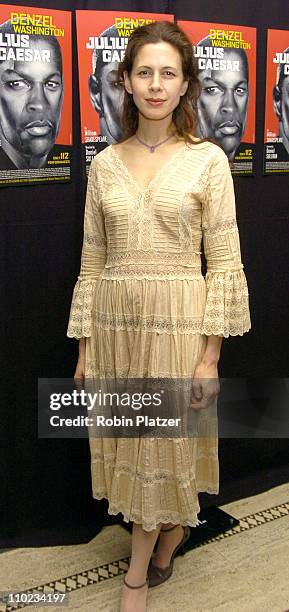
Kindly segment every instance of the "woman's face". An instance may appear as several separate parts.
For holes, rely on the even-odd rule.
[[[176,48],[169,43],[162,41],[157,43],[148,43],[141,47],[135,58],[131,74],[129,78],[127,71],[124,72],[124,81],[125,87],[128,92],[133,94],[133,100],[139,111],[145,118],[153,120],[159,120],[164,118],[173,113],[173,111],[178,105],[181,97],[187,91],[188,81],[185,81],[182,70],[181,57]],[[162,101],[158,104],[153,104],[148,101],[153,99]]]

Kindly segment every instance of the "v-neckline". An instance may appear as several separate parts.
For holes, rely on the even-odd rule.
[[[130,182],[135,188],[139,193],[145,193],[151,189],[157,180],[160,180],[165,173],[172,162],[177,162],[179,155],[187,149],[187,143],[185,142],[182,146],[177,149],[173,154],[159,169],[154,176],[149,182],[146,186],[141,186],[128,169],[127,165],[124,162],[116,151],[113,145],[110,146],[110,150],[117,165],[124,173]]]

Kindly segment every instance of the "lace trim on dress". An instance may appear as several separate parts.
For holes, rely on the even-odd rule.
[[[126,264],[129,265],[141,266],[144,264],[157,264],[165,266],[170,265],[174,266],[179,265],[191,268],[196,271],[200,271],[201,267],[199,255],[200,251],[191,250],[186,250],[170,252],[153,249],[145,250],[130,249],[123,251],[107,251],[107,258],[105,268],[113,267]]]
[[[196,334],[201,332],[203,317],[201,316],[177,318],[171,317],[167,319],[154,314],[149,315],[127,314],[123,313],[119,314],[115,313],[110,314],[105,312],[94,311],[96,312],[92,312],[92,318],[96,326],[103,329],[122,330],[140,330],[148,332],[153,331],[160,333],[175,334],[180,333],[189,334],[187,333]]]
[[[173,371],[172,367],[170,371],[166,370],[161,370],[158,365],[155,371],[152,366],[148,366],[147,369],[140,367],[138,370],[137,367],[132,367],[130,363],[123,364],[122,366],[117,366],[112,363],[95,362],[95,360],[90,360],[86,359],[85,367],[86,371],[86,377],[93,379],[97,378],[110,379],[116,378],[120,379],[133,378],[139,379],[146,378],[157,379],[157,389],[161,383],[162,385],[162,380],[170,379],[174,381],[182,379],[182,374],[178,371]],[[183,383],[179,383],[179,387],[177,387],[175,381],[172,385],[173,390],[177,389],[182,390],[183,388]],[[189,380],[187,384],[185,381],[186,389],[191,384]],[[165,382],[166,388],[168,388],[168,382]]]
[[[168,470],[163,470],[156,468],[152,473],[145,473],[137,468],[129,462],[122,461],[118,461],[116,466],[116,455],[110,456],[106,454],[104,458],[103,452],[98,453],[93,450],[91,464],[98,463],[105,464],[105,466],[114,470],[114,477],[120,474],[127,474],[132,479],[141,481],[141,486],[155,486],[164,483],[176,483],[178,487],[186,489],[191,487],[191,480],[195,477],[194,466],[191,472],[181,476],[180,476]],[[215,450],[211,455],[215,458]]]
[[[237,230],[238,232],[238,228],[236,218],[232,218],[219,222],[211,227],[206,227],[203,224],[203,228],[206,232],[206,234],[211,236],[225,234],[233,232]]]
[[[246,278],[242,269],[234,272],[208,272],[206,276],[207,290],[207,295],[206,306],[201,334],[202,333],[206,335],[220,335],[224,337],[242,335],[251,329],[251,325],[248,300],[248,288]]]
[[[132,213],[129,217],[128,236],[128,240],[127,244],[129,249],[135,246],[137,241],[137,249],[150,250],[153,248],[153,207],[149,206],[150,200],[150,192],[148,189],[143,192],[138,199],[135,199],[132,205]]]
[[[78,280],[74,288],[70,313],[67,336],[71,338],[91,337],[91,315],[92,303],[95,287],[97,281],[89,280]]]
[[[122,252],[115,252],[107,253],[107,259],[102,274],[102,278],[119,280],[129,278],[155,280],[155,279],[166,280],[175,280],[198,279],[202,277],[201,272],[200,252],[193,251],[179,252],[173,253],[157,251],[152,249],[146,251],[133,249]]]
[[[124,522],[133,522],[142,525],[142,528],[146,531],[154,531],[159,523],[166,524],[170,523],[179,524],[185,526],[195,527],[199,525],[199,521],[197,517],[197,512],[194,513],[190,512],[190,517],[184,518],[180,513],[171,511],[169,512],[157,512],[154,519],[149,515],[144,515],[143,512],[137,512],[132,510],[128,513],[124,503],[118,502],[117,505],[109,503],[108,514],[112,515],[123,514],[123,518]],[[107,494],[105,489],[99,489],[93,493],[93,498],[99,500],[105,498],[107,499]],[[213,493],[217,494],[218,492],[215,487],[211,489],[204,489],[204,492]],[[191,518],[193,513],[196,518]]]
[[[197,272],[194,267],[174,266],[166,266],[164,269],[164,265],[160,266],[156,265],[143,265],[134,265],[118,266],[107,268],[105,267],[102,273],[102,278],[106,280],[124,280],[128,278],[132,278],[136,280],[164,280],[162,281],[171,280],[193,280],[191,279],[199,280],[203,277],[200,271]]]
[[[105,247],[106,245],[106,238],[104,237],[99,237],[94,234],[91,234],[87,232],[84,232],[83,240],[83,244],[86,245],[91,245],[99,247]]]

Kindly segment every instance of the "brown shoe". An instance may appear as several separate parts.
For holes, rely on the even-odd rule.
[[[189,526],[183,527],[184,533],[181,542],[177,545],[172,554],[169,566],[165,568],[161,568],[154,565],[151,558],[148,570],[148,585],[150,588],[161,584],[168,579],[169,579],[173,572],[174,559],[178,551],[180,550],[180,554],[184,555],[186,551],[184,546],[185,542],[189,539],[190,535],[190,530]],[[176,525],[168,529],[161,529],[161,533],[162,532],[170,531],[179,525]]]

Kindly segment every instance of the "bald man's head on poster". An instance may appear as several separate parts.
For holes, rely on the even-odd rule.
[[[106,137],[107,144],[113,144],[122,138],[123,132],[121,126],[121,117],[124,94],[124,90],[122,85],[116,81],[119,59],[119,53],[111,53],[111,41],[121,38],[115,25],[103,31],[98,40],[100,41],[99,48],[93,50],[92,57],[92,73],[89,79],[89,89],[91,102],[95,110],[99,115],[101,135]]]
[[[198,100],[199,136],[211,138],[221,145],[229,159],[233,160],[245,132],[249,94],[249,73],[247,56],[244,50],[240,48],[222,48],[214,47],[210,38],[206,37],[195,46],[195,54],[198,58],[199,70],[199,77],[202,87],[200,96]]]
[[[40,168],[45,166],[48,155],[55,143],[59,131],[64,90],[61,47],[56,37],[52,35],[23,35],[15,34],[13,26],[9,20],[0,26],[1,39],[6,41],[6,46],[1,47],[0,64],[0,130],[1,148],[4,153],[11,161],[16,168]]]

